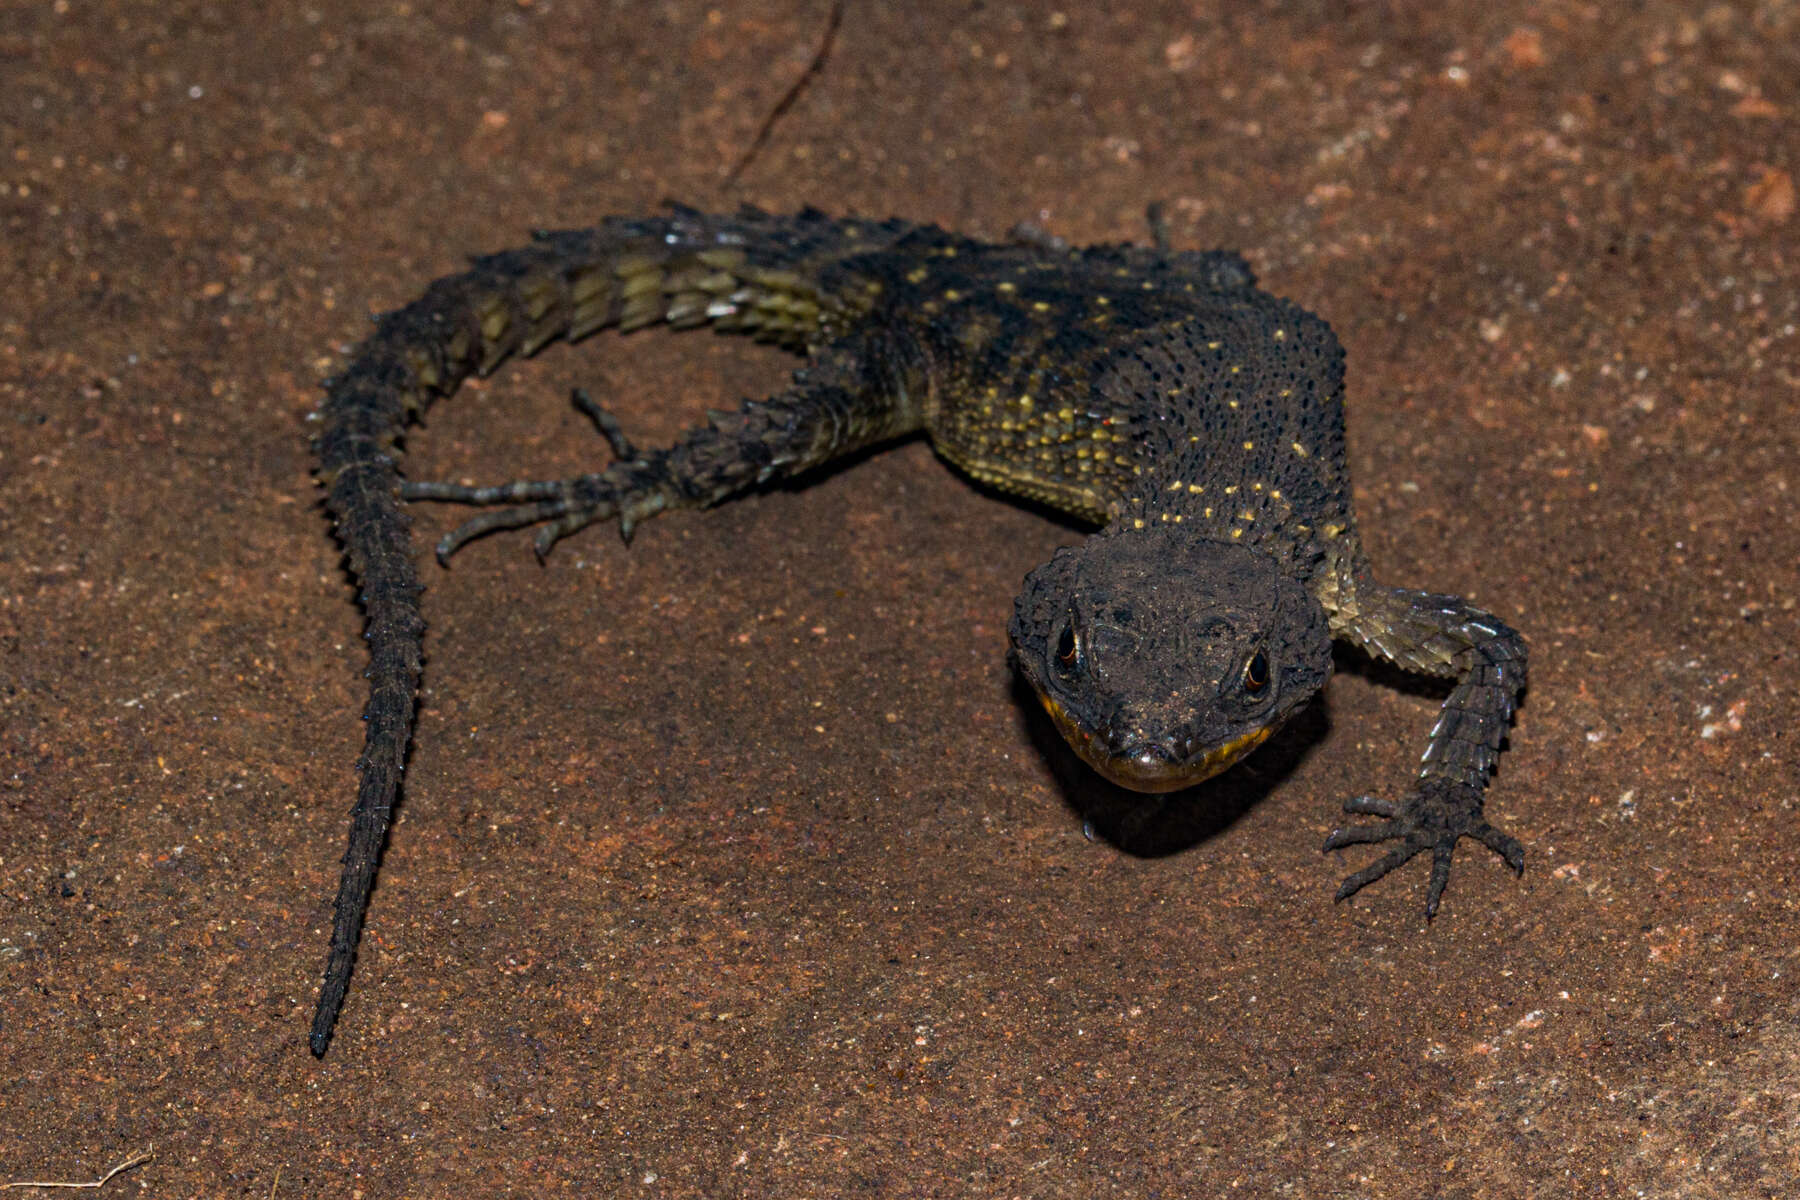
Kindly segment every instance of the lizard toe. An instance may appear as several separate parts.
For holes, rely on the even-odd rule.
[[[1342,806],[1344,812],[1361,815],[1374,815],[1392,819],[1401,817],[1403,810],[1401,804],[1372,795],[1364,795],[1347,799]]]
[[[1392,820],[1380,823],[1337,827],[1329,834],[1322,847],[1323,851],[1328,852],[1353,845],[1374,843],[1391,840],[1405,835],[1405,828],[1397,821]]]
[[[1334,900],[1341,902],[1409,861],[1427,847],[1422,844],[1406,841],[1391,848],[1380,858],[1345,878],[1334,896]]]
[[[1524,848],[1517,839],[1485,823],[1474,834],[1489,848],[1499,855],[1509,868],[1517,875],[1522,875],[1524,863]]]

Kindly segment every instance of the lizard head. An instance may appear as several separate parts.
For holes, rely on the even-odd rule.
[[[1330,633],[1322,606],[1273,557],[1241,544],[1203,539],[1164,525],[1142,529],[1109,529],[1076,548],[1065,548],[1027,577],[1009,629],[1013,661],[1073,749],[1105,778],[1136,791],[1165,792],[1191,786],[1220,772],[1260,743],[1322,686],[1331,670]]]

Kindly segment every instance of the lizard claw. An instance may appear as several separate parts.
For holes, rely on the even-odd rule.
[[[1378,859],[1344,879],[1334,898],[1340,902],[1426,851],[1432,853],[1432,867],[1427,887],[1425,913],[1428,919],[1436,915],[1448,879],[1455,845],[1464,837],[1474,837],[1495,852],[1517,874],[1523,871],[1524,851],[1519,841],[1492,826],[1482,816],[1482,796],[1479,790],[1457,782],[1423,780],[1404,804],[1369,796],[1353,798],[1344,803],[1345,812],[1388,818],[1378,823],[1338,827],[1326,839],[1323,848],[1326,852],[1353,845],[1392,841],[1399,842]]]

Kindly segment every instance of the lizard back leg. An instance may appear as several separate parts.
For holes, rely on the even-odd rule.
[[[799,474],[870,445],[919,430],[918,379],[909,355],[884,336],[856,335],[825,348],[795,374],[793,386],[767,399],[745,401],[736,412],[719,412],[666,448],[641,453],[631,446],[609,413],[590,407],[616,459],[604,470],[560,480],[520,481],[481,488],[427,481],[401,483],[403,498],[502,507],[469,520],[441,539],[436,552],[445,561],[470,540],[497,530],[541,525],[533,547],[542,559],[559,540],[599,520],[616,519],[627,539],[638,523],[663,511],[710,506],[768,482]]]
[[[1498,619],[1456,597],[1379,586],[1353,579],[1340,595],[1333,633],[1409,670],[1456,680],[1429,737],[1413,792],[1400,802],[1365,795],[1345,802],[1345,812],[1386,818],[1378,823],[1341,827],[1330,834],[1323,848],[1328,851],[1364,843],[1397,842],[1385,854],[1345,879],[1335,897],[1341,901],[1428,849],[1434,858],[1426,896],[1426,917],[1436,913],[1449,876],[1454,848],[1462,837],[1473,837],[1497,853],[1516,874],[1523,871],[1523,848],[1517,840],[1492,826],[1484,817],[1484,792],[1526,680],[1526,648],[1521,636]]]

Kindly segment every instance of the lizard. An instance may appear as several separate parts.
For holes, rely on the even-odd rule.
[[[1427,852],[1426,918],[1436,915],[1459,840],[1473,837],[1522,873],[1523,846],[1485,820],[1483,796],[1526,682],[1526,643],[1508,624],[1458,597],[1379,583],[1363,550],[1351,504],[1344,427],[1344,352],[1326,320],[1263,290],[1240,254],[1125,245],[1074,247],[1035,231],[986,242],[924,224],[744,210],[722,216],[674,206],[663,216],[606,218],[590,229],[537,233],[529,246],[484,256],[385,316],[325,387],[314,444],[318,478],[362,606],[369,657],[365,744],[310,1049],[324,1055],[340,1010],[412,736],[424,629],[406,505],[438,500],[483,508],[437,544],[440,563],[476,536],[533,526],[540,561],[559,540],[596,521],[615,520],[623,536],[659,512],[706,507],[878,445],[922,433],[941,457],[981,485],[1069,514],[1094,530],[1026,576],[1009,622],[1010,661],[1074,751],[1100,775],[1137,792],[1168,792],[1201,784],[1260,744],[1326,685],[1336,641],[1449,685],[1411,788],[1400,800],[1363,795],[1343,802],[1345,812],[1378,819],[1334,828],[1323,848],[1386,843],[1385,852],[1342,881],[1339,901]],[[465,380],[559,341],[653,325],[744,334],[806,356],[785,390],[711,417],[664,449],[638,450],[607,410],[575,394],[610,446],[611,463],[575,478],[480,487],[404,479],[399,466],[406,427]]]

